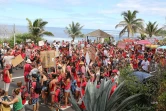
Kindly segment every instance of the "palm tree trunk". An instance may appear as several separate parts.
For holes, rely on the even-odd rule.
[[[72,37],[72,41],[74,42],[75,38],[76,37]]]
[[[128,30],[128,39],[130,35],[129,31]]]

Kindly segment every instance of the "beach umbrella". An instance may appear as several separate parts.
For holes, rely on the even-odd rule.
[[[134,40],[132,39],[126,38],[128,39],[123,39],[123,42],[130,43],[134,42]]]
[[[136,42],[138,43],[136,44],[145,45],[151,44],[151,42],[147,40],[141,40]]]
[[[151,48],[154,49],[159,47],[159,45],[146,45],[147,48]]]
[[[161,46],[156,49],[166,49],[166,46]]]

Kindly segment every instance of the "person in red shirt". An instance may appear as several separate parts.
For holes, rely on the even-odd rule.
[[[88,81],[88,77],[86,76],[82,79],[84,79],[81,86],[81,99],[85,94],[85,89]],[[82,102],[80,105],[80,108],[84,110],[86,109],[86,108],[83,101]]]
[[[27,89],[28,87],[28,83],[29,81],[28,76],[30,72],[32,69],[31,63],[32,63],[30,59],[28,59],[25,64],[24,67],[24,80],[26,84]]]
[[[3,71],[3,77],[4,85],[4,89],[6,93],[6,95],[8,95],[8,91],[10,86],[11,80],[11,79],[10,75],[9,70],[11,66],[7,64],[5,67],[5,69]]]
[[[139,69],[141,66],[141,64],[144,59],[144,55],[141,53],[140,53],[137,58],[138,58],[138,65]]]
[[[31,92],[30,95],[30,99],[32,102],[33,107],[33,111],[39,111],[39,93],[38,95],[35,91],[37,82],[37,74],[32,74],[32,83],[31,87],[32,85],[30,92]]]
[[[81,87],[81,83],[82,77],[81,79],[82,75],[83,74],[78,74],[76,80],[76,99],[78,100],[80,95]]]
[[[21,50],[21,55],[24,60],[25,60],[26,55],[24,50]]]
[[[127,52],[123,51],[122,55],[125,59],[126,57],[126,53]]]
[[[61,99],[60,94],[61,90],[60,89],[60,83],[56,83],[55,95],[54,93],[55,97],[54,95],[54,101],[57,105],[58,103],[59,108],[60,107],[60,103]],[[56,109],[55,107],[56,111],[60,111],[59,110],[56,106]]]
[[[138,69],[138,59],[136,57],[132,62],[133,68],[136,72]]]
[[[131,56],[131,59],[134,60],[136,56],[135,57],[134,51]]]

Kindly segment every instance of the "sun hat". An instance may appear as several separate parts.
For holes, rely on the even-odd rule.
[[[78,64],[83,65],[85,63],[82,61]]]
[[[27,59],[26,63],[30,63],[28,64],[32,63],[30,59]]]

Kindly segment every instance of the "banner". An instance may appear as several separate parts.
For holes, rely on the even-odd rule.
[[[43,46],[44,45],[44,41],[39,41],[38,44],[39,46]]]
[[[44,68],[50,68],[55,66],[55,58],[54,60],[55,56],[55,51],[53,50],[49,50],[51,51],[41,51],[40,54],[41,63]]]
[[[92,61],[95,61],[95,56],[96,52],[94,47],[92,46],[88,48],[88,50],[89,56]]]
[[[124,49],[126,48],[126,43],[124,42],[118,42],[117,48]]]
[[[12,61],[13,68],[14,67],[15,67],[20,64],[20,63],[24,61],[24,60],[21,55],[19,55],[15,57]]]

